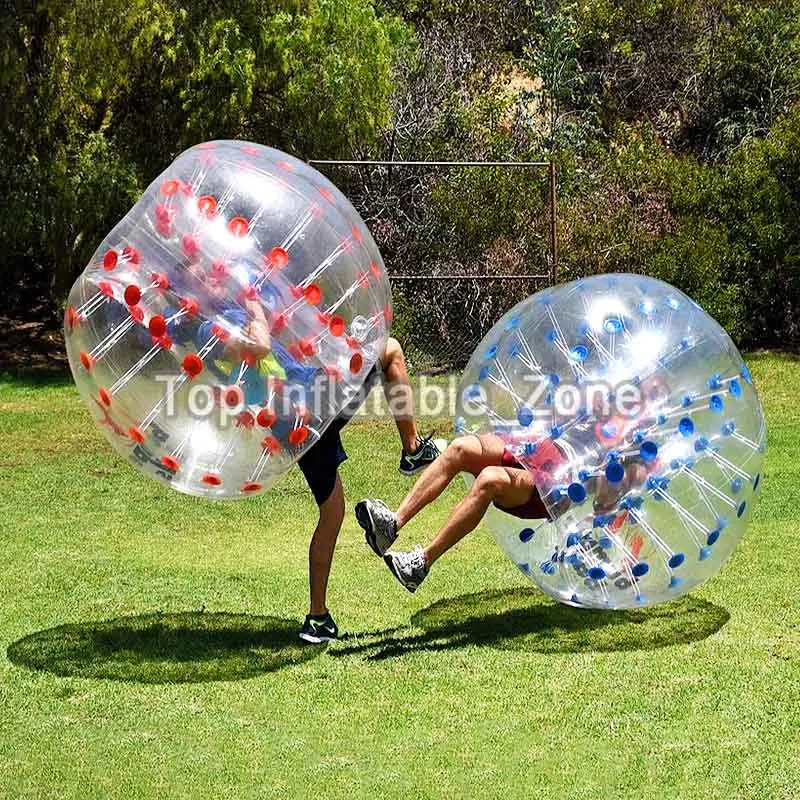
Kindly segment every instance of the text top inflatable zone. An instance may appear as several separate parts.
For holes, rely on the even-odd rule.
[[[115,448],[146,473],[183,492],[214,498],[234,498],[259,493],[313,445],[325,428],[356,395],[385,346],[392,315],[390,287],[379,251],[355,209],[326,178],[303,162],[274,149],[236,140],[201,144],[181,154],[147,189],[139,201],[107,236],[70,292],[65,321],[67,352],[76,383],[97,424]]]
[[[487,520],[502,549],[529,578],[551,596],[569,604],[603,608],[623,608],[666,601],[689,591],[718,570],[744,534],[760,484],[766,433],[764,417],[750,373],[726,332],[690,298],[662,281],[636,275],[595,276],[543,291],[518,304],[495,325],[474,353],[461,381],[456,432],[491,433],[503,439],[506,448],[532,475],[549,512],[550,520],[521,520],[492,508]]]

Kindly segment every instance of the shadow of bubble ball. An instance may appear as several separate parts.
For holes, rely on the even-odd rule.
[[[11,644],[6,655],[14,665],[63,676],[149,683],[192,683],[246,679],[302,663],[320,654],[324,648],[303,645],[297,638],[297,621],[274,617],[221,613],[186,612],[170,614],[151,614],[62,625],[33,633]]]

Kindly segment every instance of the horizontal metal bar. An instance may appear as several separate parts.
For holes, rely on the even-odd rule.
[[[367,166],[396,167],[434,167],[441,168],[476,167],[519,168],[550,168],[550,162],[503,161],[392,161],[370,160],[323,160],[311,159],[307,162],[311,165]]]
[[[454,280],[458,279],[475,280],[518,279],[549,279],[550,276],[546,274],[503,274],[481,275],[455,274],[433,275],[396,275],[389,272],[388,277],[392,280]]]

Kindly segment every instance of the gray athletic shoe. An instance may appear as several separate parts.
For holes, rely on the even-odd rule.
[[[396,518],[394,514],[382,500],[363,500],[355,505],[355,515],[360,526],[364,529],[366,542],[377,556],[382,557],[398,536]]]
[[[422,547],[417,545],[409,552],[387,552],[384,557],[385,562],[395,577],[409,592],[414,593],[428,574],[429,570]]]

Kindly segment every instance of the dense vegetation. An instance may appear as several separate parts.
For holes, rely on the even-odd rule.
[[[55,308],[103,235],[151,179],[187,144],[216,137],[252,138],[308,158],[341,157],[552,159],[559,165],[560,276],[612,270],[646,271],[674,282],[708,307],[744,346],[799,344],[800,328],[794,317],[800,292],[800,9],[793,0],[553,0],[499,3],[482,0],[196,0],[47,0],[6,6],[0,18],[0,232],[4,293],[14,312],[41,314]],[[403,211],[375,232],[389,260],[438,270],[518,272],[540,271],[547,250],[543,224],[546,186],[526,174],[467,171],[446,177],[422,173],[334,175],[376,221],[386,208]],[[491,315],[509,303],[508,284],[491,292]],[[442,325],[465,319],[456,284],[452,316],[444,314]],[[412,320],[414,309],[400,291],[401,323]]]

